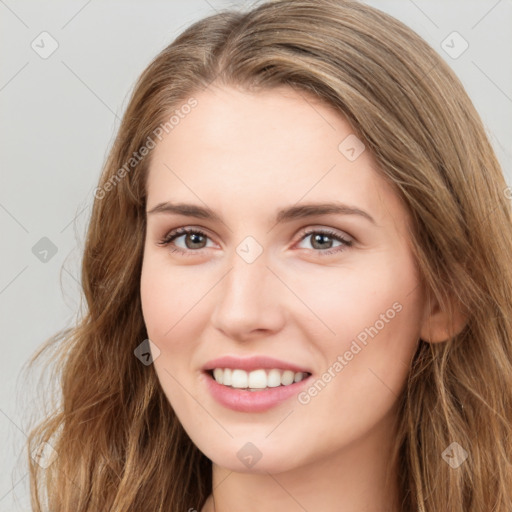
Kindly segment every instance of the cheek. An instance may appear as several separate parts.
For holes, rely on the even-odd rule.
[[[323,369],[327,390],[317,402],[321,410],[329,411],[333,402],[349,412],[355,402],[364,403],[369,407],[359,418],[361,429],[365,421],[374,421],[377,416],[385,414],[397,399],[405,382],[419,337],[421,316],[421,289],[418,285],[418,276],[413,260],[409,257],[392,254],[386,257],[381,254],[357,267],[334,269],[327,277],[326,272],[301,278],[301,296],[331,333],[316,319],[303,324],[304,332],[315,330],[310,339],[316,346],[316,351],[322,353]]]
[[[353,282],[352,300],[344,299],[341,305],[344,310],[339,313],[336,326],[343,334],[334,357],[342,354],[345,378],[350,380],[354,393],[360,395],[361,400],[373,400],[375,407],[379,407],[378,402],[389,405],[398,397],[409,371],[412,358],[415,352],[419,338],[421,315],[421,289],[418,285],[418,277],[411,261],[397,259],[392,261],[384,261],[378,273],[363,275],[357,287]]]
[[[165,279],[159,279],[159,273],[157,268],[149,261],[145,260],[142,267],[140,287],[141,303],[144,321],[147,329],[148,335],[150,339],[161,339],[165,331],[171,326],[165,324],[169,322],[168,314],[172,309],[173,294],[166,292],[167,288],[167,284]]]
[[[161,262],[158,257],[149,257],[144,260],[141,274],[140,291],[143,316],[149,336],[166,343],[173,338],[178,328],[190,321],[191,316],[198,315],[194,305],[198,303],[207,289],[206,284],[194,284],[189,275],[184,271]]]
[[[198,279],[194,266],[172,267],[161,254],[151,254],[144,260],[141,275],[140,288],[142,311],[148,337],[160,350],[159,356],[154,362],[157,375],[170,402],[178,407],[182,397],[183,390],[179,385],[198,372],[198,362],[195,356],[204,336],[202,335],[211,316],[208,311],[208,301],[204,298],[213,285],[206,275],[204,279]]]
[[[394,338],[400,334],[400,338],[407,339],[415,336],[420,320],[418,276],[412,258],[407,254],[390,253],[389,254],[377,253],[359,256],[351,263],[338,267],[310,269],[294,279],[294,290],[315,317],[306,314],[309,330],[313,327],[319,334],[314,338],[328,341],[328,346],[342,349],[354,339],[358,338],[363,342],[377,333],[379,338],[384,338],[388,335]],[[292,280],[293,276],[289,274],[288,279]]]
[[[324,364],[322,372],[298,399],[307,415],[310,431],[325,431],[325,425],[332,425],[333,444],[338,438],[355,439],[389,414],[394,408],[406,381],[419,336],[419,297],[408,280],[399,281],[391,275],[386,279],[382,278],[378,283],[373,282],[364,294],[361,287],[353,287],[351,295],[337,300],[335,309],[330,305],[331,316],[326,315],[325,320],[336,332],[336,337],[315,337],[317,349],[323,352]]]
[[[186,410],[186,399],[183,395],[183,390],[179,383],[185,382],[186,375],[193,370],[191,366],[191,355],[194,349],[194,345],[191,341],[190,327],[194,312],[192,308],[193,303],[198,301],[194,296],[193,289],[187,288],[185,280],[175,268],[170,272],[169,266],[159,262],[158,258],[150,256],[144,260],[141,274],[140,289],[142,311],[148,337],[159,349],[159,355],[154,360],[154,368],[163,390],[169,402],[176,412]]]

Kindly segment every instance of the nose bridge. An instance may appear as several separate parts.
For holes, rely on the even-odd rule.
[[[269,263],[266,252],[262,252],[253,260],[254,254],[249,246],[249,252],[242,241],[230,261],[230,270],[220,284],[217,296],[217,302],[212,317],[212,321],[217,328],[234,337],[241,337],[255,330],[270,330],[277,329],[282,319],[282,311],[279,304],[282,293],[279,289],[279,281],[268,268]],[[247,257],[248,253],[252,257]]]

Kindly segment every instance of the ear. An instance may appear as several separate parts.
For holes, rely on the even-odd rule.
[[[420,334],[420,338],[425,341],[431,343],[437,343],[446,341],[461,332],[466,325],[469,317],[463,312],[459,303],[451,296],[446,299],[446,304],[441,305],[437,299],[430,297],[425,303],[425,309]],[[450,323],[450,308],[452,317]]]

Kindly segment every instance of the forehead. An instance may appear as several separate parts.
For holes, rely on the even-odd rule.
[[[352,128],[338,112],[310,94],[287,87],[282,87],[256,92],[249,92],[240,88],[211,86],[204,91],[194,94],[197,104],[171,131],[166,138],[169,144],[176,146],[195,146],[215,153],[228,150],[231,155],[257,155],[260,162],[272,150],[272,158],[278,156],[280,146],[287,160],[293,161],[293,157],[304,159],[316,148],[336,153],[340,135],[353,133]]]
[[[394,192],[378,173],[376,161],[357,138],[351,126],[341,114],[312,95],[286,87],[256,92],[249,92],[236,88],[211,86],[207,90],[194,94],[197,104],[157,145],[153,151],[147,184],[148,206],[165,201],[204,201],[210,208],[225,210],[235,207],[240,215],[255,215],[258,209],[273,209],[302,201],[341,201],[370,211],[377,218],[387,215],[403,216],[403,209]],[[353,159],[353,154],[345,152],[353,146],[360,155]]]

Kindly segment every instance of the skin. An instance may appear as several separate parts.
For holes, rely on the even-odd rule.
[[[148,213],[141,283],[142,308],[149,338],[161,351],[153,363],[164,392],[191,439],[213,463],[213,492],[201,512],[217,511],[287,511],[322,510],[350,512],[398,511],[396,466],[389,466],[399,395],[404,385],[419,338],[435,343],[446,339],[446,320],[436,304],[427,307],[406,229],[411,218],[395,193],[383,179],[368,149],[352,162],[337,147],[354,130],[340,114],[311,96],[286,87],[255,93],[216,84],[194,95],[199,104],[153,149],[147,184],[147,212],[161,202],[184,202],[212,208],[224,222],[169,213]],[[317,380],[350,348],[352,341],[397,303],[402,307],[362,348],[307,405],[293,398],[263,413],[234,412],[217,403],[206,389],[201,367],[210,359],[224,355],[268,355],[307,367]],[[339,201],[368,212],[376,223],[357,215],[326,214],[275,223],[275,210],[296,204]],[[255,239],[264,252],[249,264],[235,250],[248,235]],[[171,229],[193,226],[208,235],[204,239],[183,235],[164,247],[158,243]],[[349,248],[328,237],[316,244],[314,235],[303,236],[305,228],[328,229],[354,242]],[[251,469],[238,460],[237,453],[249,440],[263,454]],[[322,255],[328,249],[343,249],[334,254]],[[171,253],[177,246],[189,254]]]

